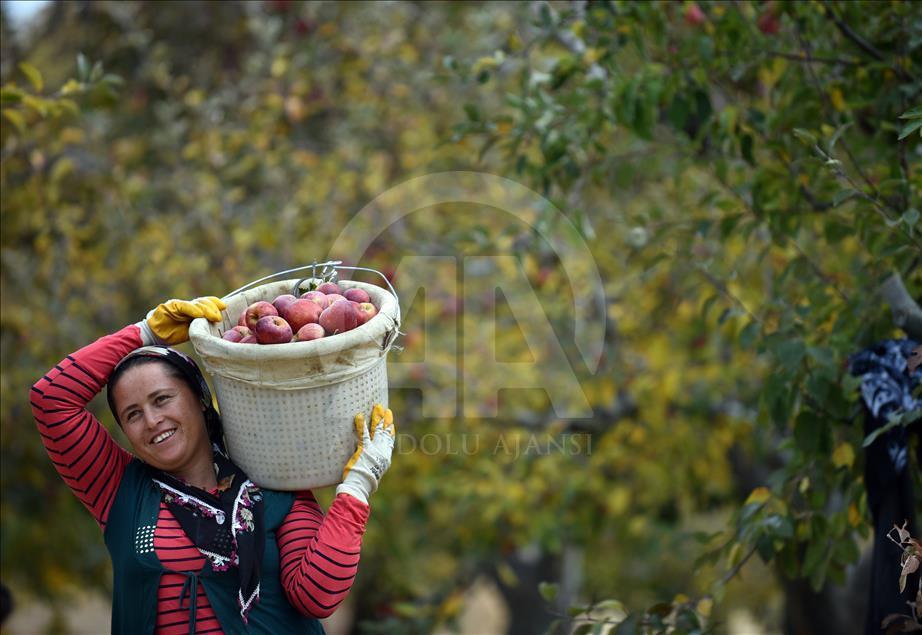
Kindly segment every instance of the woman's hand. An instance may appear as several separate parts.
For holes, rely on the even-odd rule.
[[[392,411],[376,403],[372,409],[370,433],[363,413],[355,414],[354,423],[358,441],[358,448],[347,463],[343,473],[343,481],[336,489],[337,494],[345,492],[367,504],[369,496],[377,489],[379,481],[390,465],[396,434]]]
[[[188,335],[189,325],[193,319],[203,317],[214,323],[222,320],[220,311],[226,309],[226,303],[217,297],[209,296],[199,298],[189,301],[174,299],[164,302],[148,313],[146,319],[138,323],[144,344],[174,345],[188,341]]]

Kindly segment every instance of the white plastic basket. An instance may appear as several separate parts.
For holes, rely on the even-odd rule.
[[[283,271],[256,281],[225,296],[226,308],[219,323],[211,323],[202,318],[192,321],[189,332],[193,347],[212,377],[230,455],[259,486],[280,490],[294,491],[334,485],[341,481],[343,468],[357,447],[352,417],[359,412],[369,414],[374,403],[388,404],[386,357],[398,333],[401,315],[397,296],[386,277],[375,270],[343,266],[336,261]],[[390,289],[344,279],[336,282],[344,289],[356,287],[366,290],[379,312],[365,324],[348,332],[313,341],[271,345],[242,345],[221,339],[224,332],[236,325],[239,315],[249,304],[305,288],[307,281],[334,278],[337,270],[365,270],[380,274]],[[316,277],[262,283],[268,279],[314,268]]]

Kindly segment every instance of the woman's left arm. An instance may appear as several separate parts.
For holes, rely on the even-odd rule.
[[[354,420],[358,447],[344,468],[343,481],[337,488],[337,494],[325,517],[311,491],[300,493],[277,534],[281,563],[281,581],[290,603],[305,615],[322,618],[332,614],[349,593],[357,571],[361,545],[370,509],[367,501],[376,489],[381,478],[389,467],[396,434],[392,411],[376,403],[372,411],[371,432],[366,424],[364,415],[359,413]]]
[[[361,544],[369,514],[369,506],[348,494],[337,494],[325,517],[312,492],[299,492],[289,513],[278,530],[277,537],[280,555],[281,581],[289,602],[304,615],[320,618],[327,617],[333,613],[349,593],[357,571]]]

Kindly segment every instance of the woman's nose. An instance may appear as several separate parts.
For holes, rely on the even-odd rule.
[[[159,423],[163,416],[155,409],[151,408],[145,408],[143,411],[145,426],[149,428],[155,428]]]

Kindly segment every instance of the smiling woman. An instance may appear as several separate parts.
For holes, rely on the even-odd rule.
[[[156,632],[160,634],[241,632],[278,633],[323,633],[318,619],[332,614],[350,591],[357,570],[362,540],[370,509],[367,501],[390,462],[395,430],[391,411],[374,406],[370,436],[362,413],[355,415],[358,448],[344,471],[335,499],[325,515],[311,491],[288,493],[259,488],[227,454],[221,421],[204,377],[193,359],[165,345],[187,341],[189,322],[199,316],[217,322],[225,303],[215,297],[187,302],[172,300],[152,311],[147,319],[100,339],[66,357],[32,387],[32,407],[46,449],[60,475],[102,527],[114,570],[112,633]],[[123,450],[85,406],[108,382],[108,404],[130,443],[133,454]]]
[[[211,405],[203,403],[181,371],[166,360],[180,357],[178,352],[159,347],[144,347],[126,357],[110,376],[108,393],[115,416],[138,458],[155,468],[169,472],[188,483],[202,489],[215,488],[217,484],[212,464],[212,450],[204,415]],[[159,358],[151,356],[150,348],[170,352]]]

